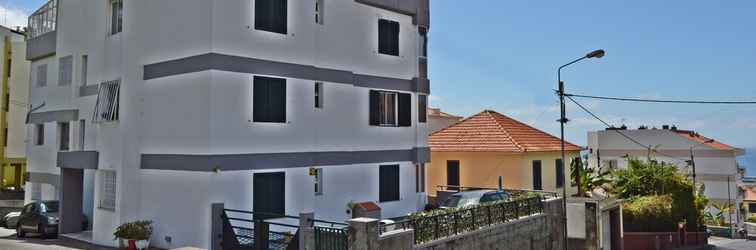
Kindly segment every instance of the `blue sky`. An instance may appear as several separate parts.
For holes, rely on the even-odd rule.
[[[676,0],[592,1],[582,0],[562,1],[432,0],[432,21],[430,49],[430,77],[432,81],[431,105],[455,114],[468,116],[485,109],[494,109],[554,134],[558,134],[558,106],[554,94],[557,67],[594,49],[601,48],[607,50],[607,56],[601,59],[584,61],[565,70],[563,76],[568,92],[612,96],[679,99],[732,100],[756,100],[756,33],[752,30],[756,19],[756,1],[689,1]],[[585,105],[613,124],[660,126],[664,124],[675,124],[682,129],[694,129],[703,134],[740,147],[756,148],[756,106],[717,106],[638,104],[582,100]],[[570,141],[584,145],[587,131],[605,127],[570,105],[567,137]],[[8,13],[33,11],[45,1],[39,0],[0,0]]]

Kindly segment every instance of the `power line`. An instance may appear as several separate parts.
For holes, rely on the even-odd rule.
[[[606,100],[620,101],[639,102],[667,103],[686,104],[714,104],[737,105],[752,105],[756,104],[756,101],[712,101],[690,100],[668,100],[652,99],[630,98],[613,97],[599,96],[583,95],[575,94],[565,94],[565,96],[570,97],[575,97],[595,99]]]
[[[619,130],[610,130],[616,132],[621,135],[628,140],[652,152],[654,152],[660,155],[665,156],[684,163],[688,161],[677,158],[674,156],[668,155],[658,151],[652,147],[644,144],[631,137]],[[613,128],[614,126],[605,121],[599,117],[594,113],[578,102],[573,99],[571,95],[564,95],[584,111],[608,127]]]

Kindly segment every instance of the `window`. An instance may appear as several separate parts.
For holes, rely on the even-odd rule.
[[[397,22],[383,19],[379,19],[379,44],[378,48],[379,53],[388,55],[399,56],[399,23]]]
[[[323,106],[323,83],[321,82],[316,82],[314,88],[315,93],[314,94],[314,107],[317,108],[322,108]]]
[[[324,1],[326,0],[315,0],[315,22],[318,24],[323,25],[324,23]]]
[[[287,34],[287,0],[255,0],[255,29],[283,34]]]
[[[43,87],[47,85],[47,64],[44,64],[37,66],[37,71],[36,78],[37,76],[36,83],[37,87]]]
[[[417,106],[418,114],[418,122],[421,123],[426,123],[427,121],[427,95],[418,95],[418,108]]]
[[[59,150],[62,151],[66,151],[70,150],[70,126],[68,122],[60,122],[59,124],[58,122],[59,143]]]
[[[314,168],[315,176],[314,191],[315,195],[322,195],[323,193],[323,169],[321,168],[316,168],[315,170]]]
[[[415,165],[416,183],[416,191],[417,193],[421,193],[425,192],[425,168],[424,164],[417,164]]]
[[[420,50],[419,48],[420,53],[420,57],[427,57],[428,53],[428,49],[427,47],[428,45],[427,30],[425,27],[421,27],[419,28],[420,40]]]
[[[99,202],[99,208],[112,211],[115,211],[116,203],[116,172],[108,170],[100,170],[100,179]]]
[[[253,80],[253,121],[257,122],[286,123],[286,79],[255,76]]]
[[[11,77],[12,65],[12,59],[7,59],[6,66],[6,71],[7,69],[6,74],[7,78],[10,78]]]
[[[80,120],[79,125],[79,150],[82,151],[84,150],[85,146],[85,137],[86,125],[86,121],[84,120]]]
[[[532,169],[533,185],[533,189],[536,190],[542,190],[542,178],[541,165],[542,165],[540,160],[534,160],[532,163]]]
[[[558,188],[562,188],[564,185],[564,176],[565,178],[564,171],[564,166],[561,159],[556,159],[555,162],[555,168],[556,174],[555,172],[556,182],[556,187]]]
[[[379,126],[394,126],[407,127],[411,126],[411,94],[382,91],[378,91],[370,90],[370,125]]]
[[[120,33],[123,29],[123,0],[110,0],[110,26],[111,24],[110,30],[110,34],[113,35]]]
[[[99,87],[97,100],[95,110],[94,108],[93,122],[98,122],[117,121],[119,118],[119,110],[120,80],[116,80],[108,82],[102,83]]]
[[[749,213],[756,213],[756,203],[749,203],[748,205],[749,209]]]
[[[379,202],[397,201],[400,199],[399,174],[399,165],[381,165],[379,168]]]
[[[4,105],[3,107],[4,111],[8,112],[9,110],[10,101],[10,97],[9,93],[6,93],[5,96],[3,105]]]
[[[87,55],[83,55],[81,61],[81,84],[82,86],[86,86],[87,84],[88,64],[88,57]]]
[[[44,124],[35,124],[35,145],[44,145]]]
[[[73,80],[72,81],[73,67],[73,57],[71,56],[67,56],[59,59],[59,68],[58,77],[59,83],[57,83],[61,86],[66,86],[70,85]]]
[[[6,147],[8,146],[8,139],[9,135],[8,132],[8,128],[6,127],[3,132],[3,137],[4,141],[3,146]]]

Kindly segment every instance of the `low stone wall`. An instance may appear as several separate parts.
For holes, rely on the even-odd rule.
[[[651,250],[674,249],[689,246],[704,246],[708,244],[708,239],[705,232],[687,232],[684,236],[678,232],[624,232],[624,249]]]
[[[483,228],[478,230],[449,237],[439,240],[415,246],[414,249],[419,250],[440,250],[453,249],[458,250],[471,249],[552,249],[547,247],[550,237],[550,233],[548,229],[548,218],[544,215],[533,215],[535,216],[526,217],[519,220],[505,223]],[[383,249],[391,249],[389,248],[380,248]]]

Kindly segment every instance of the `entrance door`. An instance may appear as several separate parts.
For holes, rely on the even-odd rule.
[[[612,250],[617,250],[622,249],[621,230],[620,226],[621,228],[619,209],[615,209],[610,211],[610,229],[611,241],[610,245]]]
[[[253,209],[255,213],[255,219],[266,219],[280,217],[278,215],[285,215],[285,172],[276,172],[274,173],[255,173],[253,176]]]
[[[450,186],[460,186],[460,174],[459,165],[460,165],[459,161],[449,160],[451,161],[447,161],[447,185]],[[459,188],[455,187],[454,188],[450,187],[449,190],[455,190],[459,191]]]
[[[82,205],[83,201],[82,197],[83,193],[83,181],[84,171],[81,169],[61,168],[60,183],[61,188],[60,213],[59,232],[63,234],[80,232],[83,230],[82,225],[82,218],[83,210]]]

